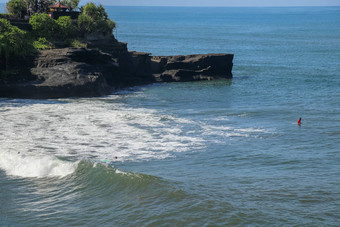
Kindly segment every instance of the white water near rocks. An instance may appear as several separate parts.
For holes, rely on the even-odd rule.
[[[66,161],[73,162],[81,160],[90,160],[101,163],[119,161],[136,161],[168,158],[174,156],[176,152],[201,151],[205,148],[205,137],[241,137],[256,136],[267,133],[264,129],[254,128],[242,128],[210,125],[206,122],[196,122],[192,120],[180,118],[150,109],[129,107],[119,102],[119,96],[115,95],[104,98],[82,99],[72,100],[46,101],[42,103],[38,101],[31,101],[27,103],[21,100],[17,103],[7,100],[2,101],[2,124],[0,135],[6,139],[1,141],[1,158],[0,167],[10,175],[25,177],[67,176],[75,170],[75,165]],[[193,131],[185,131],[184,127],[193,127]],[[226,119],[215,119],[222,122]],[[142,96],[142,92],[137,96]]]
[[[340,193],[339,187],[340,101],[340,78],[339,7],[282,8],[182,8],[108,7],[109,16],[117,21],[119,40],[128,42],[131,50],[151,52],[158,55],[227,52],[235,55],[232,81],[226,80],[189,83],[166,83],[128,89],[105,97],[51,100],[24,100],[0,99],[0,226],[202,226],[206,225],[237,226],[338,226]],[[302,126],[295,123],[302,116]]]

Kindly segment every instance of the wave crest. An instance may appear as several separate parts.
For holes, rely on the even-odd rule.
[[[26,178],[30,177],[31,178],[56,177],[64,177],[68,175],[73,173],[77,168],[78,162],[72,162],[61,160],[54,156],[42,155],[21,154],[13,151],[9,151],[5,152],[0,152],[0,168],[4,170],[7,175]]]

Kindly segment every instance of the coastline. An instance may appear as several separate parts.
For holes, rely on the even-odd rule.
[[[118,42],[113,36],[100,40],[94,40],[90,42],[88,48],[66,48],[46,50],[41,51],[36,55],[29,56],[22,62],[17,62],[20,73],[24,73],[26,78],[31,78],[27,81],[14,81],[10,82],[0,81],[0,97],[15,98],[48,99],[74,97],[82,97],[101,96],[109,94],[113,91],[128,87],[153,83],[170,82],[181,82],[222,79],[232,79],[233,54],[205,54],[169,56],[153,56],[149,53],[144,53],[128,51],[126,43]]]
[[[172,225],[176,226],[197,225],[235,225],[284,226],[297,225],[338,226],[338,202],[340,198],[339,180],[340,100],[336,98],[339,93],[340,75],[340,26],[340,9],[320,8],[286,8],[276,9],[266,8],[241,9],[219,8],[158,8],[109,8],[110,18],[117,19],[119,40],[128,42],[129,49],[161,56],[197,53],[235,53],[234,78],[214,81],[155,83],[122,89],[101,97],[46,99],[27,99],[1,98],[1,157],[0,184],[4,189],[0,195],[1,209],[0,226],[22,225],[31,226],[108,225],[115,226]],[[32,56],[32,65],[25,67],[29,77],[32,69],[55,73],[72,70],[90,70],[91,65],[97,73],[104,61],[98,57],[85,61],[72,49],[65,54],[46,56]],[[39,81],[36,71],[31,78],[32,83],[47,83],[47,79]],[[114,74],[130,82],[129,72],[123,76],[118,70]],[[118,56],[109,55],[108,61],[118,65]],[[97,56],[89,50],[97,48],[91,46],[84,56]],[[301,128],[296,123],[300,116],[303,120]],[[109,74],[113,77],[112,66],[108,65]],[[59,75],[55,79],[64,79]]]

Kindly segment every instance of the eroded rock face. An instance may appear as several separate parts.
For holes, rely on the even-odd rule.
[[[173,56],[153,57],[147,53],[127,52],[126,44],[117,42],[111,48],[107,48],[106,44],[97,46],[93,44],[92,49],[84,49],[68,48],[48,50],[43,51],[32,59],[26,61],[34,61],[34,66],[28,70],[35,80],[29,82],[7,83],[0,83],[0,97],[29,98],[57,98],[91,96],[99,96],[110,94],[113,90],[131,86],[140,85],[157,82],[166,82],[187,81],[208,80],[232,77],[233,54],[206,54],[182,56]]]
[[[111,54],[95,49],[86,49],[65,48],[61,49],[57,49],[41,51],[39,55],[35,57],[35,62],[34,67],[30,69],[31,74],[37,79],[28,82],[0,84],[0,97],[25,98],[56,98],[94,96],[100,96],[109,94],[115,89],[155,82],[153,76],[149,73],[139,73],[137,68],[134,68],[128,53],[127,52],[119,58],[114,58]]]
[[[232,78],[233,54],[198,54],[197,55],[177,56],[152,57],[153,68],[158,81],[173,82],[188,81],[207,80],[211,80],[221,78]]]
[[[86,96],[100,96],[108,93],[111,89],[108,85],[102,72],[105,67],[116,67],[111,60],[110,56],[101,54],[97,51],[81,49],[74,49],[67,48],[63,49],[58,49],[42,51],[35,59],[35,66],[31,70],[32,75],[36,76],[37,80],[24,83],[0,85],[0,96],[6,97],[25,98],[54,98]],[[92,56],[89,58],[83,56],[86,55]]]

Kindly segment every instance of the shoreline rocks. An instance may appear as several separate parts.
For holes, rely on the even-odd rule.
[[[233,54],[197,54],[195,55],[185,55],[174,56],[152,57],[152,62],[157,65],[158,81],[163,82],[183,82],[190,81],[209,80],[225,78],[232,78]]]
[[[101,96],[109,94],[114,90],[132,86],[148,84],[158,82],[176,82],[206,80],[221,79],[232,79],[233,54],[201,54],[182,56],[152,56],[148,53],[131,52],[127,51],[126,44],[112,39],[109,43],[107,40],[104,46],[102,41],[100,45],[90,44],[90,49],[78,48],[67,48],[47,50],[42,51],[36,56],[27,57],[24,62],[20,63],[22,69],[19,71],[26,71],[34,80],[26,82],[9,82],[11,83],[0,82],[0,97],[17,98],[50,99],[72,97],[80,97]]]

